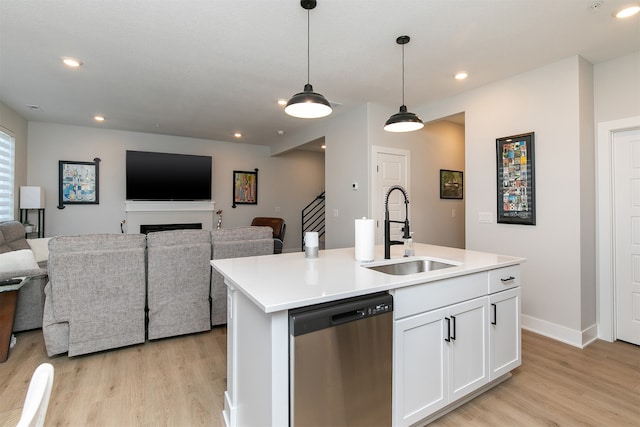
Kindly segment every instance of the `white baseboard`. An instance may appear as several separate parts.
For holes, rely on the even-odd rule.
[[[595,324],[581,331],[572,329],[543,320],[525,315],[521,315],[522,328],[573,346],[579,348],[583,348],[592,342],[597,338],[597,325]]]

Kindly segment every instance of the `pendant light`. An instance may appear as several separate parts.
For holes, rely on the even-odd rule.
[[[322,95],[313,91],[313,87],[309,82],[309,73],[310,63],[309,44],[310,10],[315,8],[317,3],[316,0],[301,0],[300,3],[303,9],[307,10],[308,20],[307,45],[307,55],[308,59],[307,64],[307,82],[304,87],[304,91],[293,95],[286,105],[285,112],[292,116],[300,118],[318,118],[328,116],[332,111],[332,107],[326,98]]]
[[[404,45],[410,42],[410,37],[405,35],[397,38],[396,43],[402,46],[402,104],[398,113],[392,115],[386,122],[384,128],[385,131],[394,132],[408,132],[418,130],[424,127],[422,120],[416,115],[414,113],[408,112],[405,103],[404,94],[405,90],[404,75]]]

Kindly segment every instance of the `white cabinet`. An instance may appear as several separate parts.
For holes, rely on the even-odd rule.
[[[520,294],[520,288],[518,287],[489,295],[490,339],[490,355],[491,379],[497,378],[509,372],[515,368],[521,365],[521,357]]]
[[[452,402],[472,392],[489,381],[488,341],[488,304],[486,296],[477,299],[457,304],[449,308],[449,314],[451,330],[451,336],[448,345],[450,362],[449,373],[449,382],[450,386],[449,399]]]
[[[473,392],[483,387],[490,387],[493,380],[498,384],[498,379],[521,364],[520,307],[520,267],[516,265],[459,277],[402,288],[393,292],[395,317],[394,342],[393,410],[394,426],[406,426],[421,422],[445,413]]]
[[[488,304],[486,296],[469,301],[430,311],[396,321],[395,326],[394,365],[394,425],[399,426],[410,425],[425,418],[465,395],[487,383],[489,379],[488,347]]]

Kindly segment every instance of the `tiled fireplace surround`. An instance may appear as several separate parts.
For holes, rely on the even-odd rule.
[[[215,201],[143,201],[125,201],[125,208],[126,220],[124,225],[125,233],[140,233],[140,225],[163,224],[179,224],[202,223],[202,229],[211,230],[214,228]]]

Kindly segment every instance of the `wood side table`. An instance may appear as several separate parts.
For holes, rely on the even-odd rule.
[[[29,279],[24,277],[14,278],[20,282],[16,283],[12,283],[5,285],[0,285],[0,363],[5,362],[8,358],[15,313],[18,296],[18,291]]]

